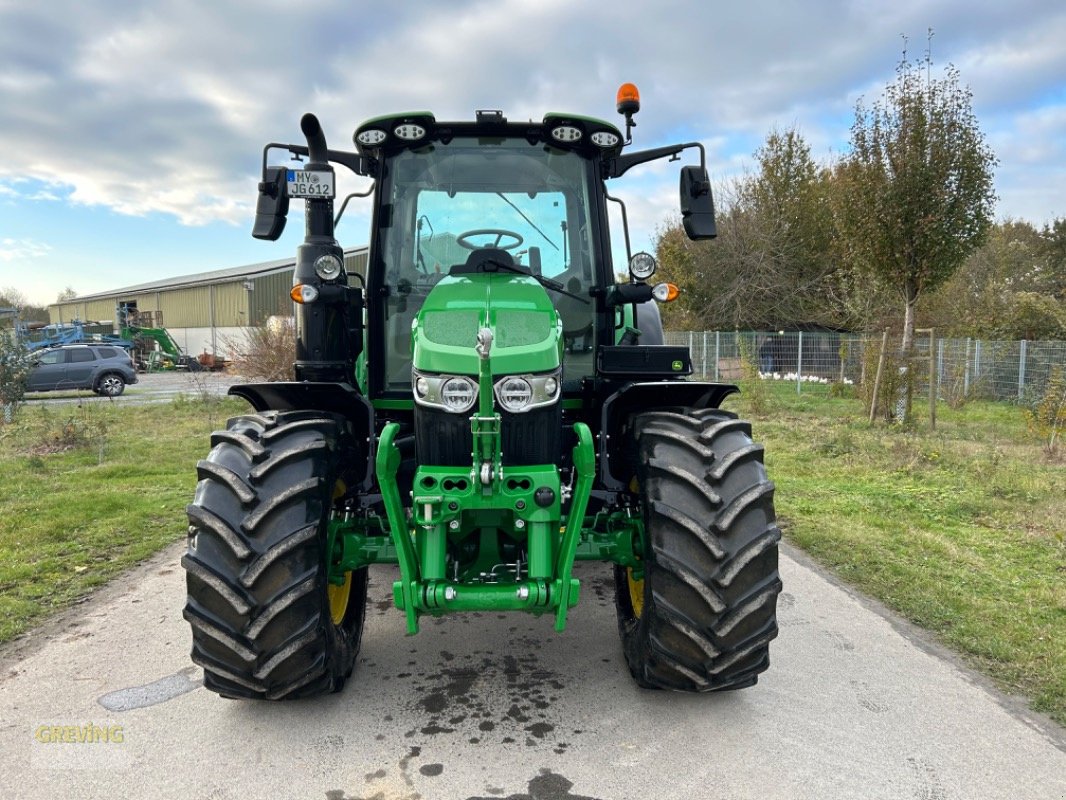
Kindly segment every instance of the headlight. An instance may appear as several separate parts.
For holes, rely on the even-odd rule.
[[[477,400],[478,392],[476,384],[468,378],[459,376],[447,379],[440,388],[440,397],[447,410],[457,414],[470,410]]]
[[[510,413],[522,413],[556,403],[559,396],[559,373],[533,375],[531,374],[503,377],[494,384],[494,391],[497,401],[502,409]]]
[[[343,268],[343,264],[340,258],[332,254],[325,254],[316,259],[314,263],[314,268],[317,275],[324,280],[334,280],[339,276]]]
[[[475,405],[478,395],[478,389],[475,381],[465,376],[459,376],[424,374],[415,371],[412,375],[413,396],[416,403],[420,405],[454,413],[462,413],[468,411]]]
[[[645,281],[653,275],[657,268],[657,263],[654,257],[650,254],[646,252],[640,252],[632,256],[629,263],[629,271],[631,276],[636,280]]]
[[[503,409],[512,413],[519,413],[525,411],[531,403],[533,396],[533,390],[529,381],[521,377],[507,377],[497,383],[495,387],[496,396]]]

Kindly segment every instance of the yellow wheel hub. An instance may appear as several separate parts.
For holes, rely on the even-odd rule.
[[[348,607],[352,582],[352,574],[349,570],[345,575],[344,583],[340,585],[329,584],[327,588],[327,595],[329,603],[331,618],[334,625],[341,625]]]
[[[632,568],[627,568],[627,581],[629,592],[629,597],[634,616],[639,619],[642,615],[644,596],[644,579],[634,580]]]
[[[327,587],[327,594],[330,610],[331,618],[334,625],[341,625],[348,607],[352,582],[352,574],[349,570],[345,574],[343,584],[337,585],[330,583]],[[332,497],[334,501],[343,496],[346,490],[345,483],[339,479],[335,483]]]

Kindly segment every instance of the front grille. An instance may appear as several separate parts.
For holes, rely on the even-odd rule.
[[[562,428],[560,403],[519,415],[501,411],[503,462],[505,466],[525,466],[537,464],[557,464],[560,456]],[[417,460],[421,466],[471,466],[472,437],[468,414],[456,414],[416,405],[414,411]]]

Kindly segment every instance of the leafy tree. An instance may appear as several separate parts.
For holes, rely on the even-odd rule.
[[[972,253],[960,269],[925,301],[920,317],[923,323],[949,335],[1004,339],[1066,339],[1066,260],[1056,246],[1054,227],[1064,227],[1059,220],[1040,231],[1026,221],[1005,220],[994,225],[983,245]]]
[[[829,255],[832,238],[832,215],[828,196],[830,172],[814,163],[807,142],[794,128],[783,132],[773,131],[755,154],[757,171],[718,189],[718,237],[713,243],[689,242],[676,222],[661,229],[656,248],[664,278],[679,284],[683,300],[663,310],[667,327],[772,329],[812,324],[835,325],[840,314],[834,300],[838,295],[834,261]]]
[[[997,161],[986,141],[973,111],[971,92],[961,85],[958,70],[950,65],[942,77],[933,77],[930,57],[912,63],[905,54],[880,100],[867,107],[860,99],[851,132],[851,151],[841,162],[837,208],[843,248],[850,263],[897,292],[904,302],[903,350],[909,352],[913,342],[917,298],[947,281],[984,239],[991,223],[994,203],[993,169]]]

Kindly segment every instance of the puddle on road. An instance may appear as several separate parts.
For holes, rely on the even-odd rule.
[[[187,667],[174,674],[145,685],[130,687],[110,692],[98,698],[97,702],[106,709],[113,712],[122,712],[151,706],[166,702],[201,687],[202,683],[196,675],[197,671],[195,667]]]

